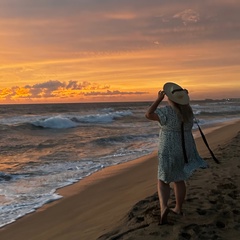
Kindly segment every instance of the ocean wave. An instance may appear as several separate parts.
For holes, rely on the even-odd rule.
[[[32,117],[24,116],[15,117],[11,118],[1,119],[0,123],[4,128],[4,126],[16,128],[30,128],[35,127],[49,129],[65,129],[78,127],[82,124],[105,124],[113,122],[113,121],[123,117],[131,116],[133,114],[130,110],[118,111],[113,111],[113,109],[105,109],[100,113],[88,115],[78,116],[76,113],[71,115],[44,116],[30,116]]]
[[[114,112],[98,114],[97,114],[82,116],[75,116],[70,118],[68,117],[57,116],[48,118],[43,120],[39,120],[32,123],[35,126],[44,128],[57,129],[63,129],[72,128],[80,126],[80,124],[84,123],[95,124],[99,124],[110,123],[114,121],[116,119],[132,115],[132,111],[118,111]]]
[[[9,174],[3,173],[5,172],[0,172],[0,182],[5,181],[10,181],[12,178],[13,177]]]
[[[70,119],[63,117],[58,116],[54,117],[51,117],[43,120],[39,120],[35,122],[31,123],[35,126],[44,128],[57,129],[62,129],[73,128],[78,126],[78,124],[74,122]]]
[[[235,115],[240,113],[240,108],[239,104],[233,104],[225,103],[225,104],[218,102],[220,103],[208,104],[202,105],[196,104],[192,105],[192,108],[195,115],[207,115],[211,116],[214,115],[212,114],[221,116],[222,115]]]
[[[116,136],[112,136],[105,138],[99,138],[95,140],[92,141],[93,144],[101,145],[110,144],[116,144],[130,142],[135,143],[137,141],[146,141],[146,139],[156,138],[159,135],[157,134],[140,134],[136,135],[128,135]]]
[[[78,117],[74,117],[74,121],[81,123],[110,123],[114,121],[116,119],[128,116],[131,116],[133,113],[131,111],[127,110],[123,111],[118,111],[105,113],[99,114],[89,115]]]
[[[227,110],[223,111],[225,110],[209,110],[211,111],[203,110],[196,110],[194,111],[194,115],[198,115],[207,116],[226,116],[239,115],[240,113],[240,111],[236,109],[232,109],[231,111]]]

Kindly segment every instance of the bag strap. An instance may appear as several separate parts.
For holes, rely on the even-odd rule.
[[[187,157],[185,145],[184,130],[184,123],[182,120],[181,127],[181,132],[182,142],[182,146],[184,158],[185,163],[188,163],[188,158]]]
[[[218,159],[216,158],[214,154],[210,148],[206,138],[199,125],[196,118],[195,117],[195,121],[201,134],[203,140],[211,155],[214,161],[218,164],[220,163]]]

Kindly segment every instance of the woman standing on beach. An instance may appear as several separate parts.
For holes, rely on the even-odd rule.
[[[186,193],[186,187],[185,182],[197,168],[206,168],[207,164],[198,154],[192,133],[193,121],[193,114],[191,106],[189,104],[189,98],[187,90],[174,83],[168,83],[164,84],[163,91],[158,91],[158,96],[154,103],[150,106],[145,115],[148,119],[153,120],[158,122],[160,129],[159,136],[158,159],[158,194],[160,203],[161,217],[160,224],[167,224],[167,216],[170,211],[167,204],[170,196],[170,183],[173,182],[176,204],[172,211],[177,214],[182,214],[182,207]],[[158,106],[164,98],[165,94],[168,98],[168,106],[158,108]]]

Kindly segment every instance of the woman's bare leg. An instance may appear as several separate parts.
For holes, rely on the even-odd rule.
[[[175,212],[175,213],[180,214],[182,213],[182,207],[186,194],[186,186],[184,181],[180,181],[178,182],[174,182],[174,190],[176,201],[175,209],[174,207],[173,209],[171,210]]]
[[[169,211],[168,206],[167,204],[170,196],[170,188],[169,184],[167,184],[160,180],[158,180],[158,193],[160,205],[160,211],[161,219],[160,223],[163,224],[167,223],[167,216]]]

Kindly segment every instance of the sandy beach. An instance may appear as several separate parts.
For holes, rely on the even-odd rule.
[[[155,153],[133,161],[104,169],[71,186],[61,189],[57,192],[64,197],[60,200],[47,205],[37,211],[22,218],[0,230],[0,240],[58,240],[135,239],[238,239],[240,231],[240,206],[239,202],[240,184],[240,164],[239,160],[240,146],[240,121],[221,126],[206,134],[207,139],[211,147],[221,164],[217,165],[212,159],[200,136],[195,140],[201,156],[207,160],[210,167],[204,170],[198,170],[187,182],[187,198],[184,205],[184,216],[177,216],[169,214],[170,225],[158,226],[158,214],[159,210],[156,192],[157,162]],[[174,203],[174,197],[171,201],[170,205]]]

